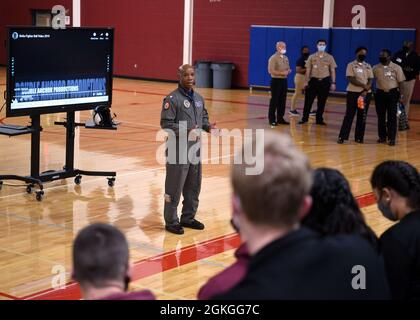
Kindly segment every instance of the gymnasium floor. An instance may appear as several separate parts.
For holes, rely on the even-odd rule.
[[[187,229],[183,237],[164,232],[162,219],[165,169],[156,159],[156,152],[163,141],[157,141],[162,98],[175,88],[177,84],[150,82],[115,78],[114,82],[113,109],[121,123],[117,131],[78,129],[76,137],[76,149],[75,168],[90,170],[117,170],[116,186],[110,189],[104,177],[83,177],[81,185],[77,187],[71,179],[46,184],[43,202],[36,201],[34,195],[27,194],[22,183],[6,181],[0,193],[0,299],[79,299],[80,295],[77,285],[71,282],[71,244],[78,230],[88,224],[99,221],[113,224],[122,230],[128,238],[133,266],[133,280],[130,290],[149,288],[161,299],[195,299],[197,291],[207,279],[233,262],[233,251],[241,242],[230,226],[230,201],[229,164],[222,164],[222,158],[227,163],[233,150],[210,157],[214,161],[220,159],[220,164],[206,164],[203,168],[203,180],[198,219],[206,224],[205,232]],[[365,144],[360,146],[352,142],[339,146],[336,141],[345,109],[344,100],[330,97],[325,116],[328,127],[321,127],[310,124],[302,126],[297,124],[298,118],[291,118],[291,125],[270,129],[266,119],[269,96],[267,92],[250,92],[246,90],[225,90],[197,89],[205,98],[211,121],[217,121],[218,128],[262,128],[290,134],[294,140],[309,156],[314,167],[326,166],[340,169],[349,180],[368,221],[378,235],[392,224],[377,212],[369,182],[369,176],[374,166],[385,159],[400,159],[409,161],[420,169],[420,108],[412,106],[410,116],[411,130],[398,134],[397,147],[376,144],[376,116],[373,104],[369,112]],[[41,171],[61,169],[64,163],[65,139],[65,128],[53,125],[54,121],[63,120],[64,114],[42,115],[41,154]],[[30,135],[10,137],[0,135],[0,174],[28,175],[30,160]],[[63,289],[52,290],[59,271],[65,271],[67,285]],[[5,109],[0,114],[3,123],[28,124],[28,117],[4,119]],[[0,91],[5,90],[5,68],[0,68]],[[90,119],[90,112],[80,112],[80,121]]]

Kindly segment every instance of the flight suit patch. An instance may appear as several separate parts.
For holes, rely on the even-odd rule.
[[[170,105],[169,102],[167,102],[164,104],[164,108],[165,110],[169,109]]]
[[[164,195],[165,201],[165,202],[169,203],[173,200],[172,199],[171,195],[167,194]]]
[[[187,108],[189,108],[191,104],[190,103],[188,100],[184,100],[184,106]]]

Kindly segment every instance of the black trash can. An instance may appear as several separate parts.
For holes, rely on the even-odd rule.
[[[195,65],[195,83],[196,87],[203,88],[211,88],[212,86],[212,70],[210,69],[211,61],[197,61]]]
[[[234,64],[230,62],[213,62],[210,67],[213,71],[213,88],[222,89],[229,89],[231,88],[232,76],[232,72],[235,68]]]

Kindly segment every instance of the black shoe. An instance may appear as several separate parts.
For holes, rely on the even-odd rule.
[[[379,138],[377,141],[377,143],[385,143],[386,141],[386,139],[384,138]]]
[[[344,142],[344,138],[343,140],[340,136],[337,141],[338,144],[343,144]]]
[[[271,126],[277,126],[277,123],[275,122],[270,123]]]
[[[299,116],[300,115],[298,111],[296,110],[290,110],[289,113],[290,116]]]
[[[179,235],[184,234],[184,230],[180,224],[177,224],[173,225],[166,225],[165,228],[168,231],[172,233],[177,234]]]
[[[198,230],[202,230],[206,227],[202,223],[195,219],[192,220],[187,222],[182,222],[181,220],[181,226],[184,227]]]
[[[283,119],[281,119],[281,120],[277,122],[277,124],[282,125],[289,125],[289,122],[288,122]]]
[[[363,139],[355,139],[355,142],[361,144],[365,143],[364,142]]]
[[[321,125],[326,126],[327,124],[323,121],[316,121],[316,122],[317,125]]]
[[[396,143],[395,140],[390,140],[388,143],[389,146],[395,146]]]
[[[304,121],[306,120],[300,120],[298,124],[304,124],[308,122],[308,120]]]

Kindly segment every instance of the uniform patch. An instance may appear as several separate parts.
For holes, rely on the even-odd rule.
[[[164,195],[165,202],[169,203],[173,200],[172,199],[171,195],[167,194]]]
[[[203,107],[203,102],[201,101],[196,101],[195,104],[196,107],[199,108]]]
[[[184,100],[184,106],[187,108],[189,108],[191,104],[190,103],[188,100]]]
[[[164,108],[165,110],[169,109],[170,105],[169,102],[167,102],[164,104]]]

